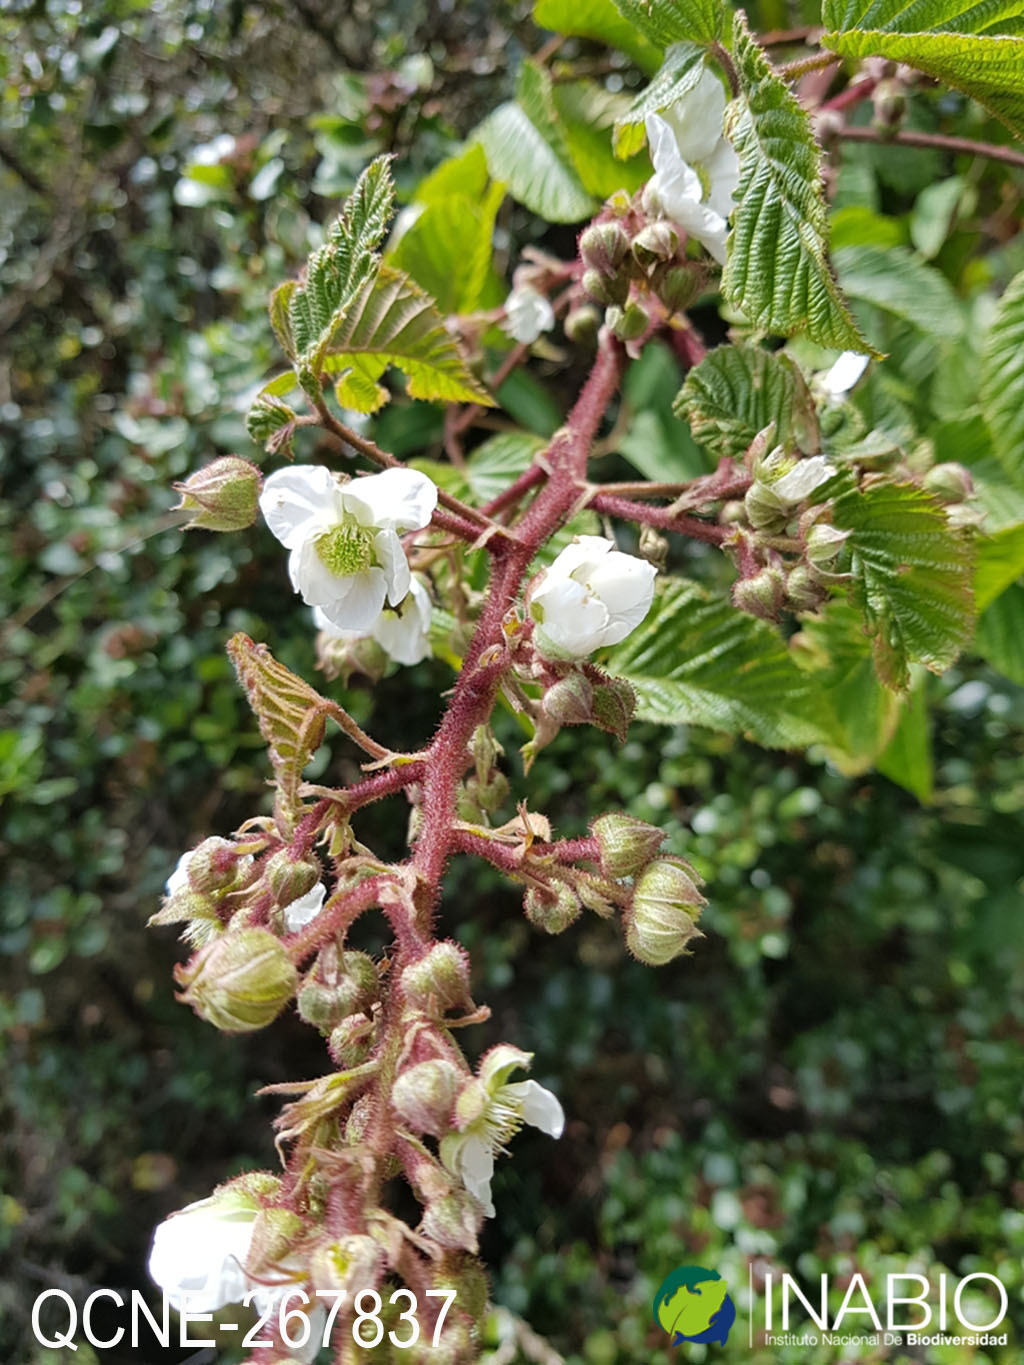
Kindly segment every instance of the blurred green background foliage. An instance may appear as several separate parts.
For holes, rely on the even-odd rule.
[[[510,88],[517,57],[543,42],[523,5],[191,3],[15,3],[0,16],[4,102],[0,135],[0,450],[1,943],[0,1246],[0,1355],[38,1365],[62,1358],[32,1343],[26,1306],[42,1287],[141,1287],[151,1226],[242,1166],[275,1164],[262,1084],[318,1072],[326,1062],[310,1032],[287,1018],[265,1034],[229,1040],[174,1003],[170,973],[179,945],[144,925],[180,852],[267,806],[267,763],[222,646],[236,629],[268,642],[290,668],[312,677],[312,624],[287,587],[280,552],[262,528],[229,540],[177,529],[169,483],[220,453],[256,454],[242,426],[246,405],[274,359],[264,306],[268,287],[295,270],[362,166],[381,149],[395,151],[398,184],[408,192]],[[594,731],[566,733],[537,760],[530,799],[567,836],[608,806],[657,822],[708,879],[711,901],[695,956],[656,973],[626,958],[614,928],[599,922],[539,942],[511,889],[486,869],[459,862],[450,873],[445,926],[474,952],[477,996],[494,1010],[479,1047],[505,1036],[536,1052],[535,1074],[560,1092],[571,1122],[556,1150],[524,1137],[495,1180],[497,1213],[483,1244],[496,1302],[521,1315],[574,1365],[669,1361],[649,1300],[672,1267],[699,1260],[743,1285],[750,1257],[814,1277],[906,1269],[999,1270],[1024,1332],[1022,1115],[1024,730],[1018,684],[969,659],[931,686],[933,763],[919,783],[927,805],[882,775],[843,777],[818,754],[768,753],[701,730],[635,726],[624,749]],[[948,171],[937,155],[858,147],[839,178],[847,242],[912,240],[962,293],[1019,265],[1020,175],[972,171],[953,227],[934,193]],[[438,661],[338,696],[399,748],[429,735],[449,673]],[[422,405],[396,403],[377,426],[377,440],[398,453],[434,454],[440,415]],[[634,397],[647,453],[673,441],[669,403],[680,376],[652,367]],[[523,380],[516,417],[543,434],[571,397],[574,374],[552,364],[542,382]],[[544,227],[507,200],[499,220],[497,265],[504,270]],[[365,829],[383,852],[401,848],[406,813],[400,801],[367,812]],[[316,771],[353,779],[355,759],[336,741],[316,755]],[[726,1358],[831,1361],[829,1349],[751,1355],[743,1341]],[[1019,1359],[1009,1349],[916,1356],[939,1362]],[[767,4],[757,18],[782,25],[807,16]],[[571,250],[571,229],[551,229],[546,244]],[[613,62],[610,75],[628,90],[633,74]],[[506,749],[522,741],[506,717]]]

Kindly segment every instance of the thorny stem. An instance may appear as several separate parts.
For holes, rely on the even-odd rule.
[[[588,505],[598,512],[658,529],[672,531],[714,545],[721,545],[730,533],[729,529],[681,512],[672,507],[652,507],[646,504],[607,494],[597,493],[589,499]]]
[[[833,65],[840,63],[842,58],[834,53],[822,52],[778,66],[778,73],[790,81],[795,80],[804,75],[820,70],[824,70]]]

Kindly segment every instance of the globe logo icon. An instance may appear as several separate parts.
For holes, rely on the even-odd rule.
[[[654,1299],[653,1312],[655,1320],[671,1338],[671,1345],[678,1345],[684,1342],[725,1344],[736,1317],[736,1308],[728,1292],[726,1283],[716,1270],[690,1265],[677,1268],[665,1278]]]

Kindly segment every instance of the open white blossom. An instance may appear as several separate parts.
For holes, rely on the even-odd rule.
[[[831,398],[842,398],[857,384],[870,361],[870,357],[853,351],[844,351],[829,369],[817,377],[817,382],[825,393]]]
[[[333,625],[321,608],[314,608],[314,620],[318,628],[335,639],[352,640],[369,637],[376,641],[393,660],[409,667],[430,656],[429,630],[432,614],[432,604],[427,590],[417,578],[412,577],[408,594],[397,606],[384,608],[368,630],[342,630]]]
[[[599,536],[579,536],[557,556],[531,591],[529,609],[536,626],[533,640],[541,653],[553,658],[583,658],[600,648],[620,642],[644,619],[652,605],[656,570],[649,562],[616,550],[612,541]]]
[[[299,1264],[284,1263],[275,1274],[254,1279],[245,1269],[260,1207],[242,1191],[223,1191],[171,1215],[156,1228],[148,1262],[149,1273],[175,1310],[208,1315],[229,1304],[247,1301],[261,1314],[272,1315],[285,1296],[302,1285],[305,1276]],[[291,1358],[308,1363],[315,1358],[323,1335],[325,1315],[319,1306],[310,1313],[310,1334],[305,1346],[290,1349]]]
[[[682,229],[701,243],[721,265],[726,259],[727,220],[732,208],[733,194],[739,182],[739,160],[731,143],[724,135],[723,126],[726,98],[722,83],[710,69],[704,69],[695,87],[664,111],[646,116],[645,124],[655,174],[648,186],[648,198]]]
[[[537,340],[541,333],[553,329],[555,322],[555,316],[549,300],[535,289],[529,286],[514,288],[505,302],[505,329],[518,343],[531,344]]]
[[[409,469],[391,469],[341,485],[325,466],[298,466],[277,471],[266,478],[259,504],[271,532],[290,551],[289,572],[293,586],[308,605],[320,607],[331,625],[364,633],[372,627],[386,602],[397,605],[409,594],[411,574],[398,533],[427,526],[437,502],[437,488],[427,476]]]
[[[317,882],[311,889],[285,906],[283,912],[286,929],[293,934],[312,921],[321,910],[326,896],[326,887],[323,882]]]
[[[533,1055],[503,1043],[492,1049],[481,1061],[477,1078],[463,1090],[456,1104],[456,1122],[459,1128],[442,1139],[440,1150],[442,1160],[447,1169],[460,1180],[468,1192],[483,1206],[486,1216],[493,1218],[495,1211],[490,1191],[495,1155],[504,1151],[504,1146],[525,1123],[559,1139],[564,1129],[565,1119],[561,1104],[553,1093],[532,1080],[508,1084],[506,1078],[513,1070],[528,1067]]]

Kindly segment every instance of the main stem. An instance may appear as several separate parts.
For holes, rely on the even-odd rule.
[[[595,365],[565,425],[554,437],[543,457],[551,474],[517,528],[517,540],[504,543],[496,554],[489,592],[447,711],[427,754],[422,806],[423,829],[412,859],[423,889],[424,908],[434,908],[447,859],[452,849],[452,825],[455,815],[457,787],[468,763],[468,745],[477,726],[485,722],[493,710],[498,682],[506,666],[503,623],[516,598],[528,568],[538,549],[566,519],[577,501],[592,443],[619,382],[623,363],[622,348],[608,335],[604,336]]]

